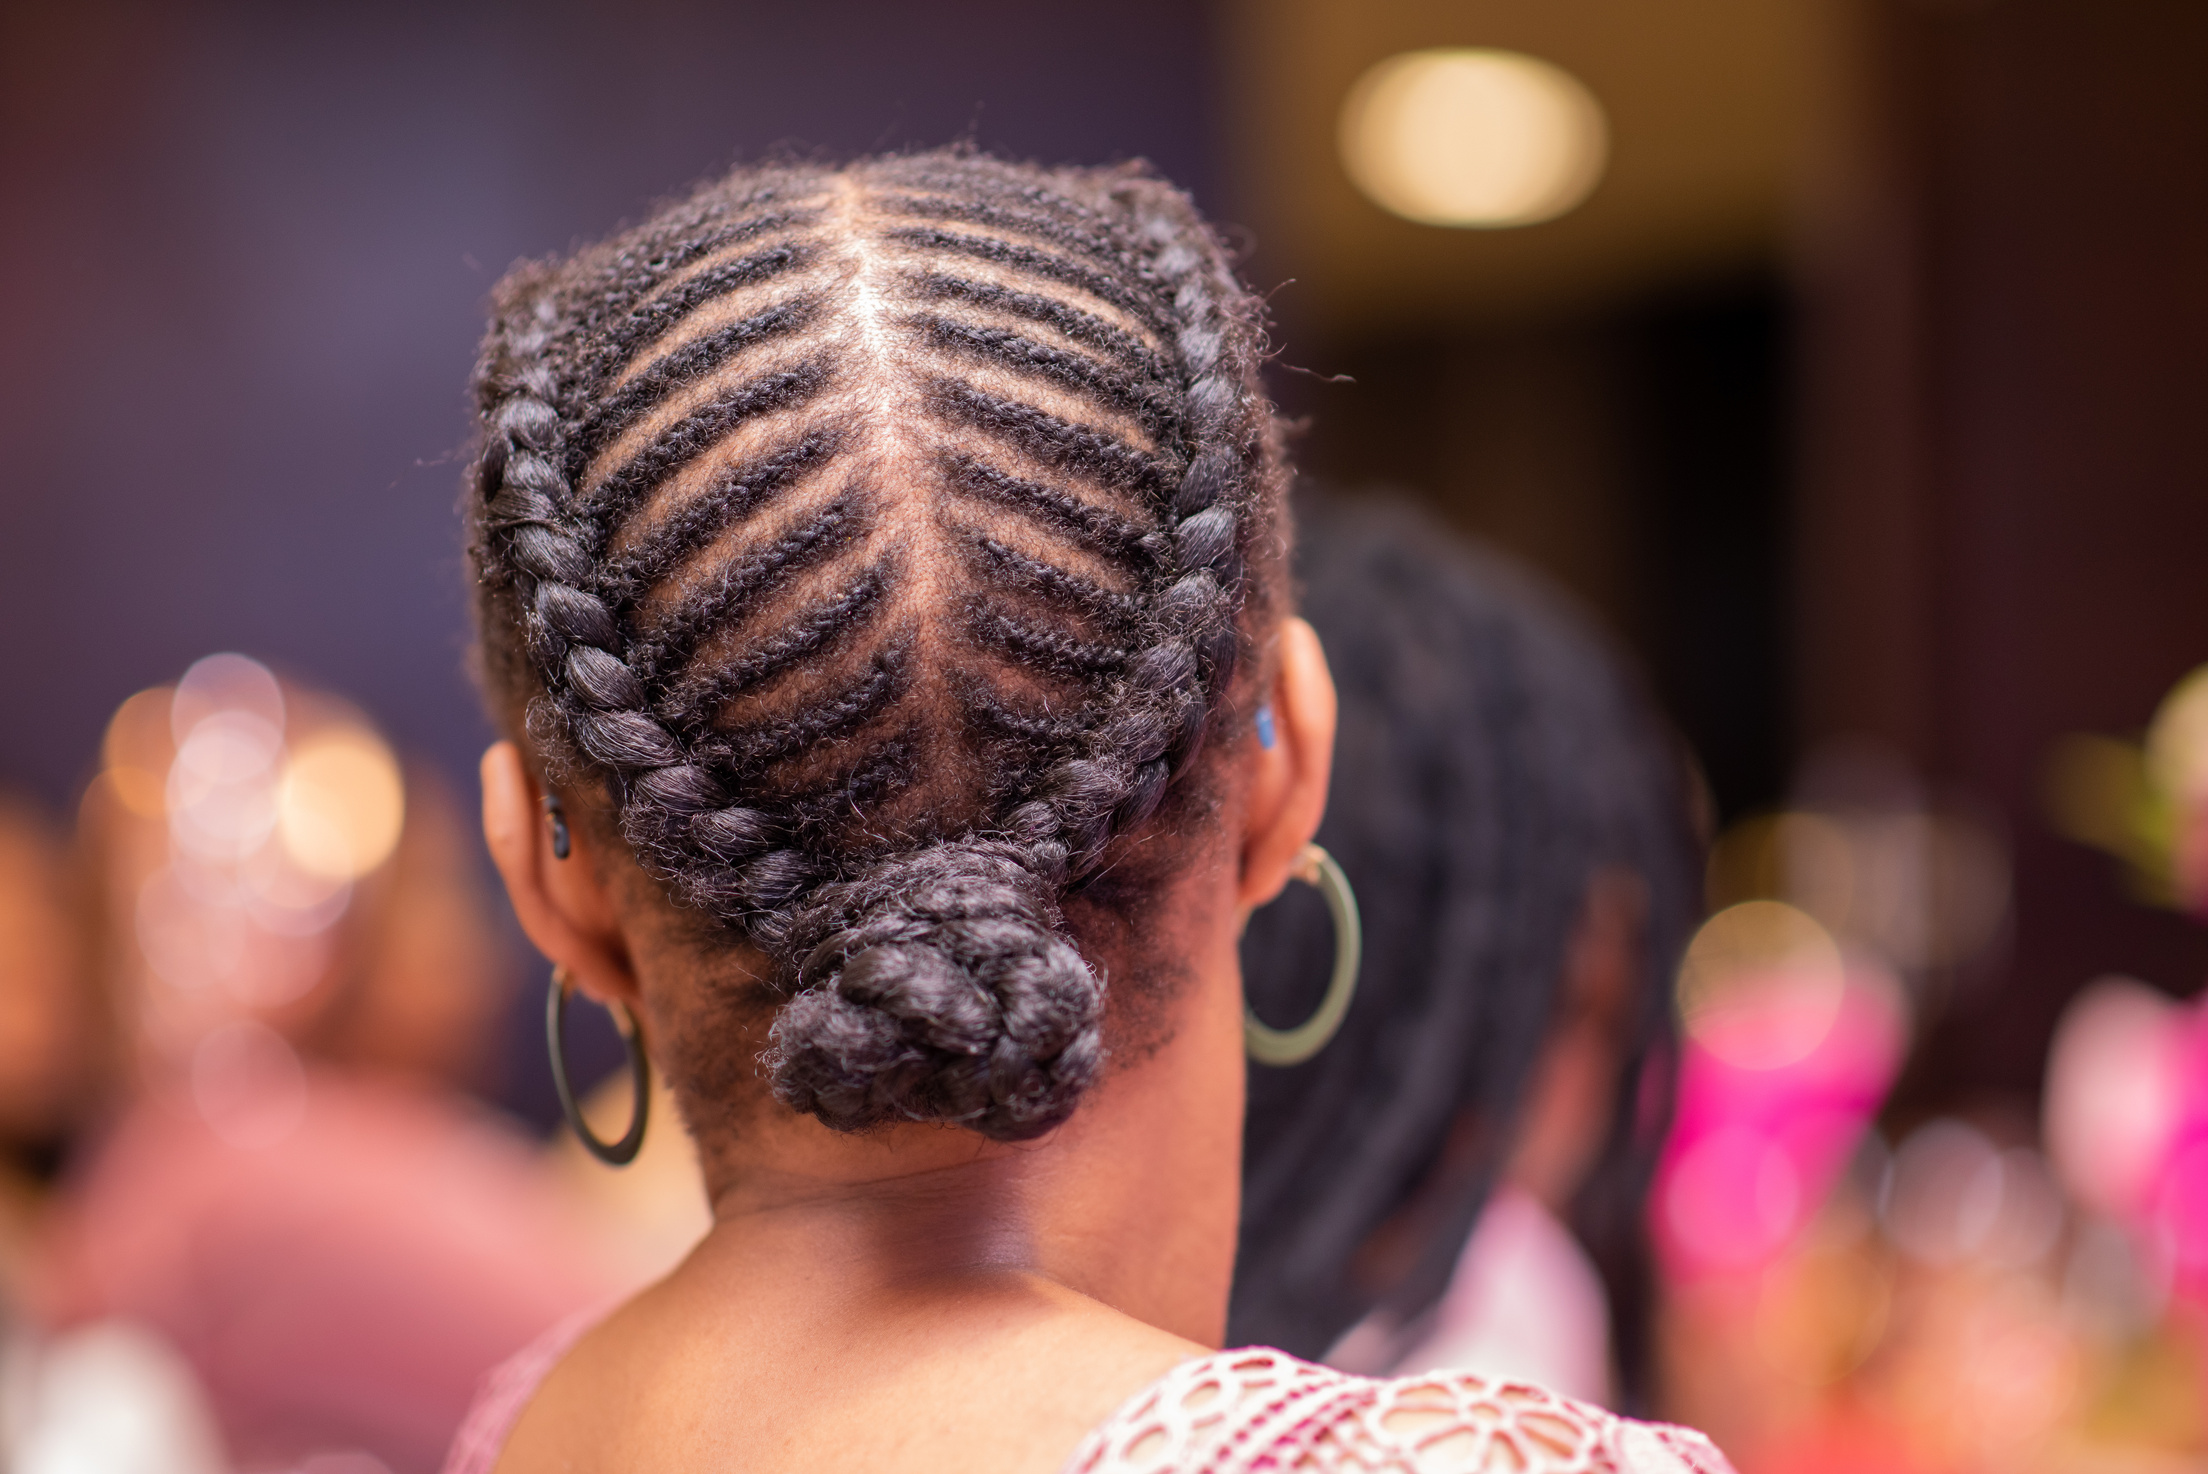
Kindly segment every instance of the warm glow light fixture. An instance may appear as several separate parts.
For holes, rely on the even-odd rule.
[[[1392,56],[1364,73],[1345,99],[1338,129],[1344,167],[1361,190],[1383,208],[1413,221],[1440,226],[1491,228],[1528,225],[1559,216],[1581,202],[1599,181],[1607,158],[1608,131],[1602,108],[1585,86],[1557,66],[1520,53],[1488,49],[1431,49]]]

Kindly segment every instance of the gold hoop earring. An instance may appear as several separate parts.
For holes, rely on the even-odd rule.
[[[1325,898],[1333,921],[1336,946],[1334,967],[1325,996],[1312,1016],[1294,1029],[1277,1030],[1263,1023],[1245,1002],[1245,1045],[1251,1060],[1272,1067],[1289,1067],[1310,1060],[1332,1040],[1344,1021],[1356,989],[1362,949],[1360,917],[1353,889],[1338,863],[1320,846],[1311,842],[1299,855],[1292,877],[1317,888]]]
[[[608,1005],[627,1048],[634,1085],[634,1100],[631,1124],[623,1137],[610,1144],[595,1135],[584,1116],[571,1085],[564,1057],[564,1014],[571,977],[564,965],[552,968],[547,1010],[547,1031],[554,1085],[566,1120],[586,1150],[603,1163],[617,1167],[629,1165],[639,1153],[646,1128],[650,1094],[649,1063],[633,1013],[623,1004]]]

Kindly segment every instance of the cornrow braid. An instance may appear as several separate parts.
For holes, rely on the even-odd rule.
[[[954,1122],[999,1139],[1028,1138],[1063,1122],[1101,1066],[1105,987],[1069,933],[1064,904],[1179,790],[1233,704],[1245,650],[1278,610],[1287,471],[1273,414],[1258,385],[1262,312],[1185,196],[1141,167],[1047,170],[960,150],[863,159],[843,168],[742,168],[622,236],[568,260],[520,265],[501,283],[474,383],[482,442],[468,514],[487,679],[557,778],[602,786],[628,845],[678,902],[714,916],[769,956],[782,999],[764,1058],[780,1100],[843,1130],[899,1120]]]

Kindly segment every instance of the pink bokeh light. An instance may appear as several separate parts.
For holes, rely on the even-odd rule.
[[[1800,1235],[1832,1187],[1890,1088],[1905,1047],[1906,1026],[1897,988],[1886,973],[1861,966],[1850,968],[1836,1008],[1812,993],[1777,994],[1765,1005],[1775,1011],[1800,1009],[1805,1028],[1821,1017],[1825,1025],[1815,1044],[1785,1064],[1763,1069],[1736,1062],[1691,1033],[1685,1041],[1675,1123],[1660,1163],[1652,1197],[1652,1229],[1663,1264],[1674,1281],[1761,1271]]]

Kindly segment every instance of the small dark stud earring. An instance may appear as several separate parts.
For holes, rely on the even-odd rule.
[[[543,807],[551,826],[552,851],[556,859],[565,861],[571,854],[571,838],[563,807],[558,797],[547,795],[542,799]]]

